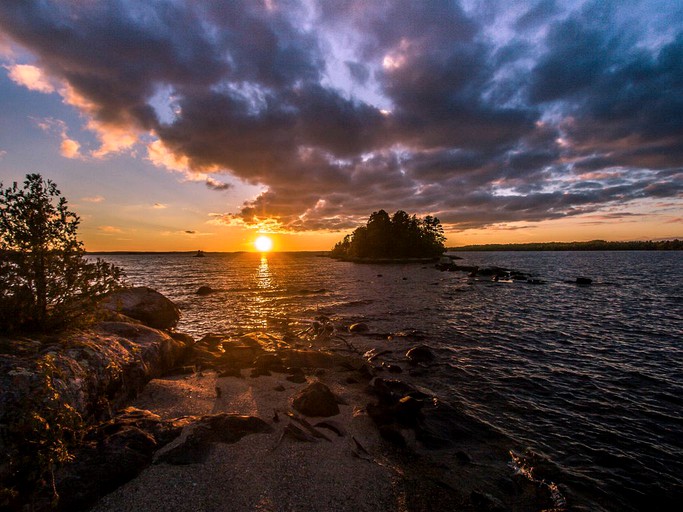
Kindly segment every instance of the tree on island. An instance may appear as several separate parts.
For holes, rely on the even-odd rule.
[[[94,303],[104,295],[121,286],[122,271],[117,267],[101,260],[89,261],[86,257],[82,242],[76,238],[80,218],[68,209],[66,200],[52,181],[43,179],[40,174],[28,174],[21,189],[15,184],[3,190],[0,182],[0,333],[21,330],[42,331],[62,327],[90,310]]]
[[[352,234],[345,236],[343,240],[337,243],[331,253],[333,257],[344,259],[393,259],[416,258],[435,258],[441,255],[445,250],[443,228],[438,218],[429,215],[422,219],[408,215],[405,211],[399,210],[390,217],[384,209],[371,214],[366,225],[356,228]]]

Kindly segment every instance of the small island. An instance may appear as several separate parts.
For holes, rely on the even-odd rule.
[[[331,252],[332,257],[346,261],[365,262],[398,262],[436,260],[445,250],[443,228],[438,218],[428,215],[422,219],[401,210],[396,211],[391,217],[384,209],[371,214],[365,226],[361,226],[355,229],[352,234],[346,235],[343,240],[337,243]]]

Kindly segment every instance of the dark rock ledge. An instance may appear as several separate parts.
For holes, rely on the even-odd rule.
[[[66,417],[77,419],[81,427],[107,420],[141,390],[147,382],[180,366],[194,342],[190,336],[159,329],[173,327],[179,319],[178,310],[168,299],[148,288],[133,288],[114,295],[108,300],[103,313],[104,320],[86,329],[69,331],[39,339],[0,339],[0,484],[0,510],[18,509],[27,498],[26,493],[35,493],[37,461],[31,459],[31,453],[41,451],[36,446],[55,431],[53,423]],[[68,445],[80,436],[74,425],[70,424],[59,430]],[[139,435],[138,442],[143,444],[148,441]],[[35,509],[41,509],[40,502],[32,504]]]

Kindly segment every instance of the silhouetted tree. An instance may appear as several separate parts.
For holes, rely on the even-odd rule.
[[[350,235],[346,235],[343,240],[337,243],[332,251],[332,256],[348,259],[391,259],[437,257],[444,252],[445,237],[440,222],[436,217],[428,216],[421,220],[400,210],[390,217],[384,209],[371,214],[366,225],[359,227]]]
[[[42,331],[64,325],[83,313],[99,298],[121,284],[121,270],[99,259],[93,262],[86,260],[82,243],[76,238],[80,218],[68,209],[66,200],[51,180],[44,180],[40,174],[28,174],[21,189],[15,184],[11,187],[3,190],[0,182],[0,332],[21,329]]]

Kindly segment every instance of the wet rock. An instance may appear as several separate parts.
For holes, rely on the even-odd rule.
[[[215,290],[208,286],[200,286],[196,292],[197,295],[204,296],[208,295],[214,292]]]
[[[368,325],[366,323],[360,322],[359,323],[355,323],[351,325],[348,329],[350,333],[360,333],[367,332],[370,330]]]
[[[293,399],[293,408],[307,416],[312,416],[327,417],[339,414],[339,409],[336,398],[329,388],[325,384],[318,382],[314,382],[295,395]]]
[[[210,333],[202,337],[197,343],[198,346],[204,347],[208,350],[215,352],[223,352],[224,350],[222,346],[223,345],[224,337],[222,334]]]
[[[376,404],[368,404],[367,409],[368,414],[378,426],[396,424],[408,427],[417,427],[420,423],[422,419],[421,409],[423,405],[422,401],[416,399],[409,396],[405,396],[393,404],[382,403]]]
[[[219,442],[226,443],[234,443],[249,434],[270,432],[272,428],[264,421],[258,417],[237,415],[224,413],[189,418],[191,423],[184,426],[179,436],[154,454],[154,463],[187,464],[202,462],[208,453],[211,443]]]
[[[432,351],[428,346],[424,345],[420,345],[409,349],[406,353],[406,357],[412,365],[416,365],[420,363],[426,363],[434,360],[434,355]]]
[[[292,423],[290,423],[283,429],[283,435],[291,438],[297,441],[308,442],[317,442],[317,438],[308,432],[303,429]]]
[[[113,433],[94,442],[84,444],[77,452],[74,462],[60,468],[56,474],[56,483],[61,495],[60,506],[62,510],[82,510],[84,505],[92,504],[99,497],[112,491],[136,476],[140,471],[150,463],[157,444],[153,436],[139,428],[131,425],[123,425]]]
[[[307,381],[305,374],[301,370],[300,373],[294,373],[286,377],[286,380],[293,383],[303,383]]]
[[[471,458],[466,452],[460,451],[458,451],[454,454],[457,461],[463,464],[468,464],[472,462]]]
[[[470,500],[477,511],[488,512],[502,512],[507,509],[499,499],[487,493],[476,490],[471,492],[470,496]]]
[[[580,285],[588,285],[592,284],[592,280],[591,278],[583,277],[577,277],[575,283],[575,284]]]
[[[280,392],[285,391],[286,388],[281,384],[279,384],[273,388],[274,390]]]
[[[266,371],[272,371],[280,373],[285,373],[285,368],[283,364],[282,358],[275,354],[262,354],[257,357],[253,362],[255,369]]]
[[[382,363],[383,366],[387,369],[389,373],[393,373],[397,374],[403,372],[403,370],[400,366],[392,364]]]
[[[388,424],[386,425],[381,425],[379,428],[379,432],[382,438],[401,448],[406,448],[407,444],[405,439],[399,428],[392,424]]]
[[[104,309],[120,313],[140,321],[153,328],[164,329],[175,327],[180,317],[180,312],[173,302],[154,290],[146,287],[133,287],[114,292],[104,299],[101,304]]]
[[[282,359],[283,363],[286,367],[311,368],[332,368],[342,364],[349,359],[339,355],[321,351],[313,350],[284,349],[279,351],[279,354]]]
[[[243,378],[240,368],[232,367],[226,367],[228,368],[224,368],[219,371],[218,376],[220,378],[228,377],[232,377]]]
[[[328,429],[336,434],[340,437],[344,437],[347,433],[343,425],[339,422],[332,420],[328,419],[328,420],[321,421],[315,424],[315,427]]]

